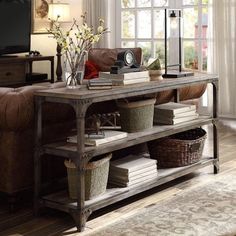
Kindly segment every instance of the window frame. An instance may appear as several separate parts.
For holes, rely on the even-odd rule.
[[[116,2],[116,7],[117,11],[116,22],[116,47],[122,47],[122,42],[134,42],[134,46],[137,47],[139,42],[151,42],[151,57],[155,57],[155,42],[164,42],[164,39],[160,38],[154,38],[154,11],[157,9],[163,9],[166,7],[154,7],[154,0],[151,0],[151,7],[137,7],[137,0],[135,0],[135,7],[129,8],[121,8],[122,0]],[[190,5],[184,5],[183,1],[175,0],[169,0],[167,8],[177,8],[182,10],[182,13],[186,9],[196,8],[197,6],[198,12],[198,27],[198,37],[188,38],[182,37],[182,45],[184,45],[184,42],[193,42],[198,44],[197,55],[198,53],[198,71],[203,71],[203,43],[209,39],[202,37],[202,16],[204,8],[208,8],[208,4],[203,4],[202,1],[204,0],[198,0],[198,4]],[[151,38],[137,38],[138,33],[137,14],[138,10],[143,10],[147,9],[151,11]],[[122,10],[134,10],[135,18],[135,37],[131,39],[127,39],[120,37],[122,36],[121,32],[122,28],[122,20],[121,22]],[[182,56],[183,54],[182,63],[184,68],[184,47],[182,47]]]

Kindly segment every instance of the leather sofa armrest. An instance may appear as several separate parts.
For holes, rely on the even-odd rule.
[[[9,130],[14,131],[21,130],[31,125],[33,121],[34,117],[34,91],[41,89],[46,89],[42,86],[24,86],[26,87],[14,88],[0,88],[0,128],[4,130]]]
[[[16,131],[23,130],[26,128],[33,126],[34,118],[34,92],[38,90],[62,87],[66,85],[63,81],[59,83],[51,84],[46,87],[37,85],[26,86],[17,88],[0,88],[0,129],[10,131]],[[46,105],[44,109],[46,113],[47,112],[55,113],[50,105]],[[53,115],[49,116],[52,117]],[[62,115],[65,116],[65,114]]]

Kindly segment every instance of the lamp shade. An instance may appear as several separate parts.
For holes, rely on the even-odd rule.
[[[69,22],[70,20],[70,8],[69,4],[65,3],[51,3],[50,5],[49,3],[49,8],[48,17],[52,20],[56,20],[58,17],[58,21],[61,22]]]

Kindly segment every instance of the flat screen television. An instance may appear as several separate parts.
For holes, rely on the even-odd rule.
[[[0,55],[6,54],[10,54],[21,53],[30,51],[30,45],[31,23],[31,0],[0,0]]]

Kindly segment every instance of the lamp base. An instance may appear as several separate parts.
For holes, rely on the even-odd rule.
[[[174,71],[167,71],[167,73],[163,74],[162,77],[165,78],[177,78],[184,77],[193,76],[194,74],[193,72],[189,72],[183,71],[181,72],[173,70]]]

